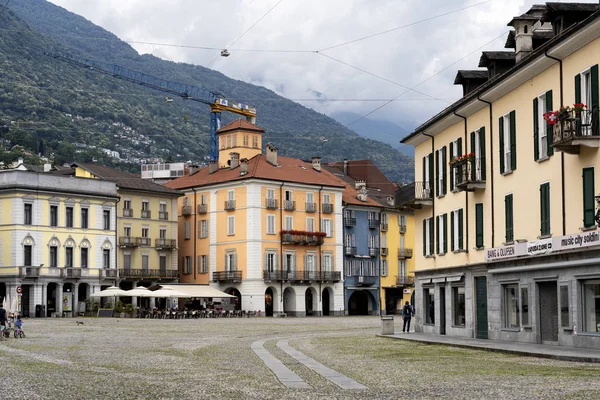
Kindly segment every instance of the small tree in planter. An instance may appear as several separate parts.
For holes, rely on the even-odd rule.
[[[128,318],[132,318],[135,310],[133,304],[126,304],[124,307],[125,316]]]

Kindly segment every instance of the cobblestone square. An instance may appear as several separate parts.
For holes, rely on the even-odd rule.
[[[433,345],[426,345],[377,337],[380,330],[379,317],[332,317],[328,318],[277,318],[170,320],[85,318],[82,325],[76,325],[76,319],[47,319],[25,320],[24,327],[27,337],[23,339],[10,338],[0,341],[3,386],[11,398],[47,399],[183,399],[380,398],[384,399],[411,398],[591,398],[600,398],[600,365],[557,361]],[[267,358],[275,361],[293,382],[301,382],[302,389],[286,386],[253,349],[262,347]],[[355,389],[341,389],[345,385],[351,387],[354,381]],[[396,320],[396,332],[400,321]]]

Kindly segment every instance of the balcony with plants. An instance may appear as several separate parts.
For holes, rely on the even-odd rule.
[[[454,174],[455,186],[458,190],[474,191],[477,189],[485,189],[485,160],[482,158],[476,158],[475,153],[470,153],[453,158],[450,162],[450,167]]]
[[[589,109],[584,103],[577,103],[572,106],[564,106],[556,111],[551,111],[544,114],[544,118],[548,125],[552,127],[552,145],[555,150],[564,152],[568,154],[579,154],[581,146],[586,147],[596,148],[600,147],[599,120],[599,113],[597,108]]]

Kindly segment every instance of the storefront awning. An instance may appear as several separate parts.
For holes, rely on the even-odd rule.
[[[462,280],[463,276],[463,274],[459,274],[461,275],[457,275],[446,277],[446,281],[449,282],[457,282]]]
[[[163,288],[167,288],[186,294],[191,298],[193,297],[204,298],[233,298],[237,296],[230,295],[215,288],[207,285],[195,285],[175,284],[170,285],[159,285]]]

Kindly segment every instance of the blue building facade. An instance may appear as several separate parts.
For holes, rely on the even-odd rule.
[[[345,310],[347,315],[379,315],[380,306],[380,208],[374,207],[346,204],[343,211],[344,219],[344,230],[343,234],[344,246],[344,282]]]

